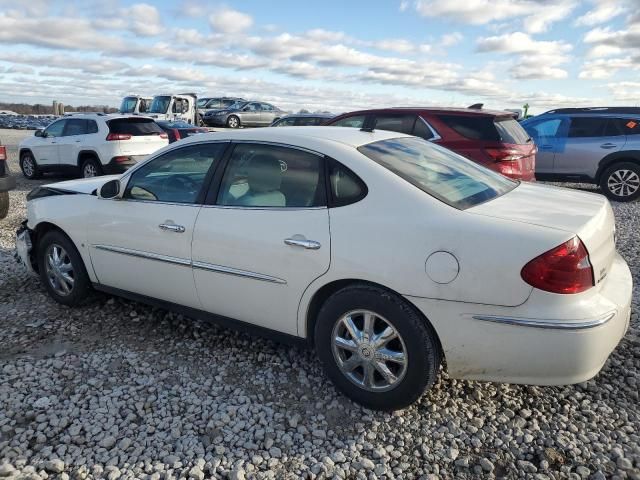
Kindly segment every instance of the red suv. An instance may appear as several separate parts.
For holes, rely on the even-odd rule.
[[[326,121],[325,125],[362,128],[374,128],[399,132],[417,136],[436,143],[504,175],[509,177],[527,181],[535,181],[535,156],[537,151],[534,143],[510,112],[494,111],[471,108],[389,108],[358,111],[343,114]]]

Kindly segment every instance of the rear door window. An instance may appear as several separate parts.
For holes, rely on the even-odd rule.
[[[500,142],[500,136],[494,124],[494,118],[490,116],[480,115],[438,115],[438,117],[443,123],[456,132],[466,138],[474,140],[493,141]]]
[[[571,119],[569,128],[568,137],[572,138],[605,137],[605,130],[609,119],[605,117],[575,117]]]
[[[163,133],[163,130],[152,119],[144,118],[122,118],[108,121],[110,133],[121,134],[128,134],[133,136],[156,135]]]
[[[414,126],[416,119],[416,115],[398,114],[376,114],[374,117],[376,118],[375,129],[391,131],[412,135],[413,134]]]
[[[70,136],[83,135],[87,133],[87,120],[81,119],[71,119],[66,121],[66,125],[64,131],[64,136]]]
[[[356,115],[340,119],[330,125],[334,126],[345,127],[362,128],[365,119],[365,115]]]

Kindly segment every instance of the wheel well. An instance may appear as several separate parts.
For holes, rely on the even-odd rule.
[[[77,167],[81,167],[84,160],[91,158],[95,159],[99,161],[98,154],[97,156],[96,152],[90,151],[82,151],[78,154]]]
[[[306,317],[306,338],[308,343],[312,345],[314,341],[315,327],[320,310],[325,301],[332,295],[338,291],[350,285],[358,284],[380,288],[403,298],[403,296],[397,292],[382,285],[373,282],[355,279],[345,279],[333,281],[320,288],[314,295],[309,304]],[[424,314],[411,302],[404,300],[422,319],[425,323],[429,325],[435,334],[437,343],[442,356],[443,364],[445,360],[444,353],[439,337],[434,327]]]
[[[41,238],[48,232],[53,230],[57,230],[63,234],[68,238],[68,236],[61,228],[54,224],[49,222],[40,222],[35,228],[32,232],[33,232],[31,240],[32,240],[31,261],[33,267],[36,272],[38,271],[37,255],[36,255],[38,244]]]
[[[640,158],[632,157],[616,157],[609,159],[602,162],[599,167],[596,176],[596,183],[599,184],[601,180],[602,175],[607,169],[616,164],[619,163],[627,162],[636,164],[640,166]]]
[[[19,150],[19,160],[20,160],[23,154],[26,153],[30,153],[33,157],[33,154],[29,148],[23,148]]]

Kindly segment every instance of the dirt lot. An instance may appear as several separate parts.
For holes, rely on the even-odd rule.
[[[337,393],[322,373],[313,353],[238,333],[117,298],[99,296],[83,308],[69,309],[51,301],[37,280],[14,262],[14,231],[25,216],[25,194],[37,184],[55,180],[28,181],[18,175],[18,190],[12,192],[9,218],[0,221],[0,478],[106,478],[110,479],[235,478],[535,478],[621,478],[640,479],[640,347],[639,292],[636,286],[631,329],[598,377],[581,385],[562,387],[534,387],[455,381],[445,375],[415,406],[394,414],[374,413],[353,404]],[[617,216],[619,249],[631,266],[636,285],[640,279],[640,202],[613,205]],[[0,130],[0,139],[8,146],[13,172],[18,174],[16,143],[31,131]]]

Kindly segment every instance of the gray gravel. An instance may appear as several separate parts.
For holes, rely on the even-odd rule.
[[[14,232],[25,213],[25,194],[38,183],[19,178],[18,189],[11,194],[11,214],[0,225],[0,479],[87,478],[123,479],[286,478],[511,478],[640,479],[640,347],[639,294],[636,286],[631,329],[596,379],[574,387],[530,387],[449,380],[444,373],[433,389],[411,408],[392,414],[375,413],[357,406],[338,394],[323,374],[313,354],[120,299],[101,296],[82,308],[68,309],[53,302],[34,278],[28,276],[13,260]],[[619,249],[631,266],[636,284],[640,282],[640,204],[614,204],[618,227]],[[0,130],[0,139],[8,145],[14,171],[18,171],[15,147],[20,137],[30,132]]]

